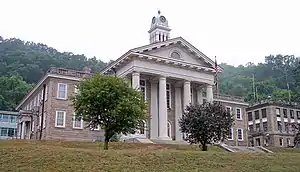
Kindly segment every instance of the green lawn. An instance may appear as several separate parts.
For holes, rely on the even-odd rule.
[[[213,171],[230,172],[261,172],[276,171],[281,172],[285,171],[290,172],[300,172],[300,151],[280,149],[273,148],[274,154],[228,153],[216,147],[210,147],[208,152],[199,151],[196,146],[191,146],[138,144],[110,143],[108,151],[103,151],[101,143],[77,142],[49,141],[29,141],[13,140],[11,141],[0,141],[0,172],[11,171],[29,172],[44,171],[50,172],[69,171],[85,171],[89,172],[94,171],[157,171],[161,172],[168,171],[202,171],[209,172]]]

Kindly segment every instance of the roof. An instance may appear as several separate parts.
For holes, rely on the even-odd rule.
[[[134,53],[143,53],[143,52],[164,47],[175,44],[179,43],[180,44],[187,48],[190,52],[195,54],[195,56],[202,60],[206,63],[212,67],[214,67],[215,63],[213,60],[200,51],[187,41],[181,37],[177,37],[177,38],[170,39],[166,41],[158,42],[135,48],[130,50],[124,54],[116,60],[105,67],[101,72],[101,73],[105,73],[106,72],[120,63],[121,63],[130,55]],[[221,73],[223,71],[223,67],[222,69],[218,64],[218,68]]]
[[[261,100],[261,101],[250,104],[250,105],[247,109],[247,111],[256,109],[269,106],[276,106],[280,107],[291,108],[300,109],[300,103],[295,102],[279,101],[265,100]]]

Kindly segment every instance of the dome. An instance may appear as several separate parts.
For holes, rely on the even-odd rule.
[[[169,27],[168,24],[168,20],[164,17],[166,16],[161,15],[161,13],[162,12],[158,11],[158,14],[155,18],[155,15],[152,19],[151,24],[151,28],[154,28],[156,26]]]

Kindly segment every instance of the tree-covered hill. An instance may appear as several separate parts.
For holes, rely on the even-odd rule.
[[[79,55],[68,52],[60,52],[53,48],[47,46],[47,45],[39,43],[27,42],[15,38],[7,39],[3,39],[0,35],[0,109],[5,110],[12,110],[20,101],[27,92],[45,73],[50,67],[59,67],[72,69],[81,70],[85,67],[90,67],[93,72],[101,70],[107,64],[98,59],[97,61],[96,57],[90,58],[89,59],[83,55]]]
[[[102,61],[98,60],[94,57],[89,59],[83,55],[74,54],[70,52],[60,52],[44,44],[24,41],[15,38],[7,39],[3,39],[0,35],[0,110],[10,110],[14,109],[28,91],[44,74],[50,67],[59,67],[80,70],[87,66],[91,68],[93,72],[100,71],[107,64]],[[254,90],[257,90],[256,100],[269,98],[274,99],[288,100],[287,82],[291,91],[291,98],[295,101],[300,101],[300,87],[298,86],[300,81],[300,75],[297,69],[299,63],[298,59],[291,55],[270,55],[265,58],[265,62],[257,65],[250,63],[236,67],[226,64],[219,64],[224,68],[224,72],[220,74],[219,83],[220,93],[244,97],[246,101],[251,101],[254,99],[253,92],[253,74],[255,83]]]

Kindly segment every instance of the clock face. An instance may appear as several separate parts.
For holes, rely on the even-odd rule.
[[[152,22],[154,25],[155,21],[155,17],[152,18]]]
[[[166,20],[167,19],[163,16],[160,16],[161,23],[162,21],[164,23]]]

